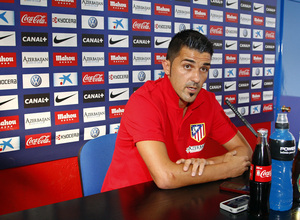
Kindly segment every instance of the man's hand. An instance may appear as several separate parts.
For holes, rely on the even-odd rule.
[[[198,174],[199,176],[202,175],[203,171],[205,166],[210,164],[214,164],[214,162],[213,161],[201,158],[192,158],[190,159],[181,159],[177,161],[176,160],[176,164],[184,164],[183,169],[183,171],[187,172],[189,168],[192,164],[192,176],[196,176],[197,171],[198,169]]]
[[[231,170],[230,175],[231,177],[235,177],[243,174],[248,168],[251,164],[251,163],[248,156],[236,156],[237,152],[238,151],[233,150],[225,154],[225,156],[223,160],[224,163],[227,163],[227,166],[231,167],[230,172]]]

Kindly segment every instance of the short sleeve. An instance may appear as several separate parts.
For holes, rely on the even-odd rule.
[[[134,143],[141,141],[149,140],[153,140],[160,141],[164,142],[164,136],[162,128],[162,117],[158,108],[152,101],[152,100],[145,97],[141,95],[133,94],[126,106],[124,114],[121,123],[123,123],[128,133],[133,139]]]

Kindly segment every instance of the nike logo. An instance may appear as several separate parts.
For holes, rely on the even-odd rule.
[[[54,41],[54,43],[59,44],[57,43],[61,43],[74,37],[76,36],[72,36],[67,38],[61,39],[57,39],[57,36],[55,36]]]
[[[233,46],[235,43],[230,44],[226,43],[226,48]]]
[[[72,94],[72,95],[62,98],[60,98],[57,96],[55,100],[57,104],[58,103],[59,103],[68,99],[75,95],[76,94]]]
[[[158,46],[170,40],[160,41],[162,42],[160,42],[156,40],[155,43],[156,46]]]
[[[252,85],[250,86],[254,87],[258,85],[259,84],[261,83],[259,82],[257,83],[252,83]]]
[[[257,10],[263,7],[264,6],[260,6],[258,7],[254,7],[254,10]]]
[[[119,93],[115,94],[112,93],[114,92],[111,92],[110,97],[110,98],[114,99],[112,98],[115,98],[120,95],[126,92],[126,90]]]
[[[230,85],[225,85],[225,89],[227,89],[234,85],[236,83],[234,83]]]
[[[236,1],[232,2],[227,1],[226,4],[228,6],[230,6],[236,3]]]
[[[120,42],[126,39],[126,38],[121,39],[117,40],[113,40],[111,37],[109,43],[112,45]]]
[[[261,46],[261,44],[257,45],[253,45],[253,49],[255,49]]]
[[[13,35],[14,34],[10,34],[10,35],[0,37],[0,40],[4,39]]]
[[[0,103],[0,107],[1,106],[13,100],[14,99],[16,98],[11,98],[13,99],[10,99]]]

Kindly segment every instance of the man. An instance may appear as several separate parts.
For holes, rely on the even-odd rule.
[[[207,78],[213,51],[212,43],[203,35],[196,31],[186,30],[175,35],[171,41],[168,49],[166,61],[161,62],[165,73],[165,78],[154,81],[148,81],[131,96],[127,104],[121,121],[112,162],[103,183],[102,192],[153,180],[159,188],[166,189],[176,188],[188,185],[201,183],[238,176],[248,169],[252,152],[251,148],[242,135],[231,122],[215,98],[214,94],[201,88]],[[226,148],[229,153],[211,158],[206,158],[214,149],[204,145],[207,138],[213,139]]]

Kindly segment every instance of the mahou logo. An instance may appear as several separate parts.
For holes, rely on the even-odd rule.
[[[236,104],[236,97],[237,99],[236,95],[227,95],[225,96],[224,97],[224,105],[228,105],[227,104],[225,101],[227,100],[231,102],[232,104]]]
[[[115,11],[128,12],[128,0],[109,0],[108,3],[108,10],[111,11]]]
[[[257,16],[253,16],[253,23],[254,25],[258,25],[263,26],[264,24],[264,17]]]
[[[47,27],[47,13],[37,12],[22,12],[21,10],[20,15],[20,21],[22,26],[38,26]]]
[[[76,8],[76,0],[52,0],[52,6],[59,7],[63,7]]]
[[[16,67],[16,53],[0,53],[0,68],[3,67]]]
[[[82,75],[82,85],[101,84],[104,84],[104,72],[83,72]]]
[[[155,15],[159,15],[170,16],[172,15],[172,9],[171,5],[168,5],[155,3]]]
[[[237,54],[225,54],[225,64],[236,64],[237,62]]]
[[[217,26],[211,25],[210,28],[210,35],[219,36],[223,36],[223,26]]]
[[[17,115],[14,116],[0,117],[0,132],[4,131],[13,130],[18,130],[19,128],[19,116]]]
[[[266,31],[265,33],[265,37],[266,39],[270,39],[275,40],[275,31]]]
[[[250,68],[239,68],[239,77],[250,77]]]
[[[77,66],[78,62],[77,55],[77,53],[53,53],[53,66]]]
[[[125,105],[121,105],[119,106],[110,106],[109,109],[109,118],[118,118],[122,117],[123,114],[125,109]]]
[[[70,111],[65,111],[55,112],[55,124],[58,125],[74,123],[78,123],[79,121],[79,110],[68,110]]]
[[[261,92],[254,92],[256,93],[251,93],[251,102],[260,101],[261,101]]]
[[[269,104],[264,104],[263,107],[263,112],[269,112],[273,111],[273,103],[267,103]]]
[[[194,8],[193,11],[193,18],[196,19],[200,19],[207,20],[208,16],[206,15],[208,14],[206,9],[202,9]]]
[[[135,31],[143,31],[150,32],[151,30],[151,22],[152,21],[148,20],[132,19],[132,30]]]
[[[238,14],[236,13],[231,13],[227,12],[226,15],[226,22],[238,23]]]
[[[155,64],[161,64],[163,60],[166,60],[166,53],[155,53],[155,62],[154,60]]]
[[[25,148],[31,148],[44,146],[51,145],[51,133],[49,132],[50,133],[45,133],[30,135],[25,136]]]
[[[252,63],[263,63],[263,55],[253,55],[252,58]]]
[[[109,65],[128,65],[129,63],[129,54],[127,53],[109,53]]]

